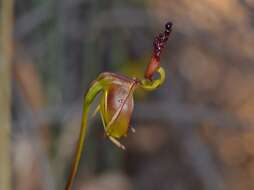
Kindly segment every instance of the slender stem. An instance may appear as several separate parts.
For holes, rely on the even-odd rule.
[[[93,100],[96,96],[103,88],[102,84],[98,81],[95,81],[91,86],[88,91],[86,95],[84,97],[83,109],[81,126],[80,129],[79,138],[77,143],[76,150],[72,164],[71,171],[70,175],[69,175],[67,184],[65,188],[65,190],[71,190],[73,185],[74,179],[77,173],[78,168],[80,161],[83,149],[84,149],[84,145],[87,129],[87,124],[89,109],[91,104]]]

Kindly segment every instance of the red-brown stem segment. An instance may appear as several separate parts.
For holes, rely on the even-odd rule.
[[[152,77],[155,71],[159,68],[160,64],[160,63],[159,59],[154,56],[153,55],[149,64],[146,69],[145,74],[145,78],[151,80],[152,80]]]

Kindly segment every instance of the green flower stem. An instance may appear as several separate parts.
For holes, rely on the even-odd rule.
[[[84,97],[83,109],[81,126],[78,140],[77,145],[75,156],[72,165],[71,172],[69,176],[67,184],[65,188],[65,190],[71,190],[75,176],[76,176],[80,160],[84,146],[85,136],[86,138],[87,126],[88,114],[90,106],[92,102],[98,93],[103,89],[103,85],[104,81],[103,80],[101,81],[94,81],[88,91]]]
[[[156,71],[158,72],[160,76],[159,79],[158,79],[151,81],[146,79],[142,79],[140,85],[140,87],[146,90],[150,90],[148,91],[154,90],[156,89],[164,83],[165,79],[165,70],[161,67],[159,67]]]

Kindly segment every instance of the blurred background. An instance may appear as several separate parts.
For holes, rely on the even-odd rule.
[[[91,82],[103,71],[111,71],[141,78],[151,56],[153,37],[164,30],[164,24],[168,21],[174,22],[173,31],[167,46],[162,54],[161,63],[168,73],[166,83],[154,92],[137,91],[135,99],[135,109],[132,120],[132,125],[136,130],[136,134],[130,134],[122,141],[127,147],[127,151],[122,151],[106,139],[99,116],[90,119],[88,136],[86,140],[86,146],[75,183],[75,189],[80,190],[235,190],[254,190],[254,184],[254,59],[254,0],[205,0],[201,1],[181,0],[127,0],[123,1],[107,0],[2,0],[0,8],[1,19],[0,78],[0,168],[0,190],[52,190],[63,189],[68,175],[80,126],[82,103],[82,96]]]

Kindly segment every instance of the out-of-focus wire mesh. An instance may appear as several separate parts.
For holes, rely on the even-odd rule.
[[[106,139],[99,117],[89,119],[89,132],[78,175],[75,182],[76,189],[85,190],[158,190],[254,190],[254,85],[254,0],[205,0],[201,1],[181,0],[138,0],[115,1],[95,0],[20,0],[15,2],[14,56],[12,90],[12,137],[13,188],[18,190],[63,189],[68,175],[81,120],[82,97],[89,84],[101,71],[110,71],[138,77],[142,77],[151,55],[153,37],[163,30],[166,21],[174,22],[173,31],[168,44],[162,55],[161,64],[167,70],[167,79],[165,84],[155,92],[147,93],[142,91],[136,92],[135,107],[132,123],[137,134],[130,134],[123,142],[127,147],[127,151],[121,151]]]

